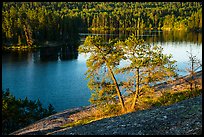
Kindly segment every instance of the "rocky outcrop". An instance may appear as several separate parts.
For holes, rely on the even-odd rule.
[[[10,134],[11,135],[22,135],[27,134],[42,135],[47,134],[51,132],[54,132],[60,130],[63,125],[68,123],[72,121],[73,120],[69,117],[73,114],[75,114],[82,111],[89,111],[90,108],[94,106],[91,105],[89,106],[81,107],[65,110],[61,112],[59,112],[48,117],[46,117],[24,128],[18,130]]]
[[[115,117],[103,119],[84,125],[77,126],[72,128],[68,128],[58,129],[54,131],[46,131],[42,132],[41,130],[30,132],[25,132],[22,134],[33,135],[39,134],[62,135],[197,135],[202,134],[202,94],[200,96],[179,102],[172,105],[168,106],[159,107],[146,110],[142,110]],[[16,135],[21,133],[20,132],[16,133]]]
[[[199,96],[194,98],[182,101],[182,102],[174,104],[170,106],[161,107],[147,110],[139,111],[127,114],[120,116],[104,119],[90,123],[86,125],[83,125],[59,132],[53,134],[56,135],[187,135],[202,134],[202,100],[201,96]]]

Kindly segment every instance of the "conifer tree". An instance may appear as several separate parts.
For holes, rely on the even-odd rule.
[[[103,41],[102,37],[96,36],[87,36],[83,46],[79,46],[79,52],[84,53],[89,53],[90,55],[89,59],[87,61],[87,65],[88,69],[86,73],[88,79],[89,78],[90,79],[88,85],[90,89],[95,91],[94,92],[90,100],[94,103],[108,102],[113,101],[114,103],[118,97],[119,101],[119,102],[122,108],[122,111],[126,111],[125,105],[122,96],[119,86],[118,82],[114,73],[114,69],[119,65],[119,63],[123,56],[122,50],[118,47],[119,43],[114,43],[114,41],[110,41],[106,43]]]
[[[119,72],[123,73],[127,71],[133,73],[132,79],[129,79],[128,83],[132,86],[133,84],[134,89],[133,94],[134,92],[134,96],[131,109],[134,109],[138,98],[141,94],[142,92],[150,90],[151,85],[154,85],[160,82],[164,82],[176,76],[175,69],[176,71],[176,67],[174,66],[175,60],[171,60],[172,56],[170,55],[166,55],[162,53],[162,49],[160,46],[156,46],[148,44],[145,43],[143,39],[138,39],[133,33],[132,35],[127,38],[129,39],[126,39],[122,45],[123,45],[123,49],[126,56],[126,61],[127,59],[130,63],[126,66],[121,68]]]

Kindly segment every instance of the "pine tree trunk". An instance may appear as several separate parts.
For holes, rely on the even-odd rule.
[[[30,30],[27,30],[29,29],[25,26],[27,25],[24,25],[24,30],[26,38],[26,39],[28,46],[31,46],[33,42],[32,39]]]
[[[103,56],[103,59],[105,62],[109,72],[114,83],[118,97],[122,108],[122,112],[125,112],[127,110],[125,106],[124,101],[121,94],[117,81],[111,68],[109,64],[108,63],[107,59]],[[101,50],[97,45],[96,47],[101,51]]]
[[[191,93],[193,91],[193,82],[194,82],[194,60],[193,57],[192,57],[192,60],[191,60],[191,83],[190,83],[190,90],[191,90]],[[191,55],[192,56],[192,55]]]
[[[134,108],[139,94],[139,83],[140,85],[139,80],[139,68],[137,68],[136,73],[137,78],[136,85],[136,90],[134,98],[133,103],[131,107],[132,111]]]
[[[126,109],[123,98],[122,97],[118,84],[114,75],[111,68],[110,67],[106,62],[106,64],[112,79],[116,88],[117,94],[119,98],[120,103],[122,108],[122,112],[125,112],[126,110]]]

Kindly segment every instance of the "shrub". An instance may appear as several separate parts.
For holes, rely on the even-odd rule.
[[[199,89],[196,89],[192,91],[190,90],[183,91],[174,93],[168,92],[164,93],[161,97],[159,97],[157,101],[154,102],[153,106],[157,106],[170,105],[174,103],[180,102],[180,101],[194,97],[200,95],[202,91],[202,89],[198,90]]]
[[[2,135],[5,135],[15,131],[19,129],[29,125],[38,120],[48,116],[52,114],[56,113],[53,106],[50,104],[48,108],[48,109],[42,107],[42,105],[39,99],[36,101],[32,101],[27,99],[27,96],[24,100],[20,99],[16,99],[9,91],[9,89],[8,89],[5,91],[2,90]]]

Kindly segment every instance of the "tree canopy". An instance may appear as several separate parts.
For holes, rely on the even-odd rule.
[[[58,41],[69,42],[73,37],[73,35],[77,35],[79,31],[86,30],[117,30],[115,29],[124,30],[137,30],[146,29],[150,30],[154,29],[161,30],[196,30],[194,31],[202,30],[202,2],[3,2],[2,13],[2,32],[3,44],[7,45],[11,44],[15,45],[19,45],[23,44],[32,45],[37,42],[52,41]]]
[[[86,62],[88,69],[86,73],[88,80],[89,78],[88,87],[93,91],[90,99],[91,103],[95,104],[99,106],[106,104],[120,104],[123,113],[127,110],[125,101],[124,100],[124,93],[127,93],[128,95],[132,95],[132,105],[131,109],[134,109],[138,98],[142,94],[140,93],[144,94],[152,91],[152,87],[153,85],[173,79],[176,75],[175,71],[177,66],[174,66],[175,60],[172,60],[172,55],[167,55],[162,53],[163,49],[159,46],[154,45],[146,44],[143,39],[138,39],[133,33],[124,41],[109,40],[109,42],[105,42],[100,36],[90,36],[86,37],[84,44],[79,47],[79,53],[89,53],[89,57]],[[126,61],[128,64],[120,66],[121,61]],[[118,75],[122,75],[126,79],[117,78]]]

